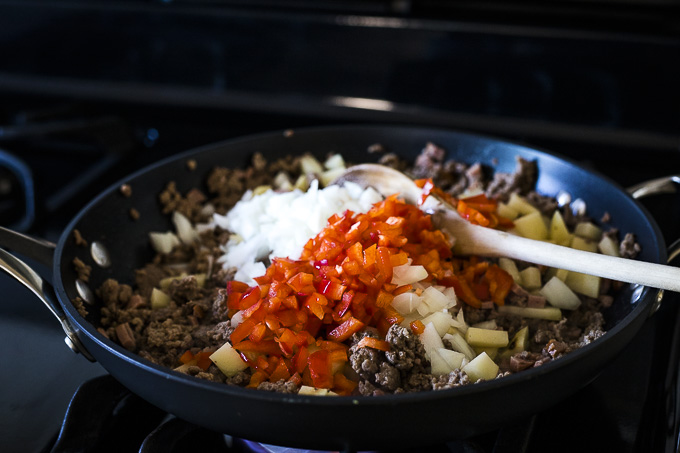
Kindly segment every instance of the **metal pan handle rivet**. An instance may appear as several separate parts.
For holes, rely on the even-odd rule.
[[[110,254],[107,249],[102,243],[98,241],[94,241],[91,245],[90,250],[91,255],[96,264],[103,268],[108,268],[111,264]]]
[[[94,295],[92,291],[88,285],[84,281],[77,279],[75,284],[77,292],[82,299],[88,304],[93,305],[94,303]]]

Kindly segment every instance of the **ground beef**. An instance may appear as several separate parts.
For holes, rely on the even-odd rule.
[[[392,325],[388,331],[385,338],[391,347],[390,351],[385,352],[386,359],[397,369],[403,372],[424,372],[428,364],[426,357],[424,348],[417,335],[407,328],[396,325]]]
[[[636,243],[634,235],[631,233],[627,233],[624,237],[620,245],[620,253],[622,257],[627,258],[635,258],[639,254],[641,250],[640,245]]]
[[[229,318],[229,310],[227,304],[228,297],[226,289],[220,287],[217,291],[215,296],[213,300],[212,309],[212,315],[215,320],[227,321]]]
[[[432,380],[432,390],[440,390],[452,388],[471,383],[468,377],[462,370],[455,370],[447,375],[435,376]]]
[[[77,275],[77,279],[78,279],[84,282],[89,282],[89,280],[92,268],[91,266],[87,265],[80,259],[76,257],[73,261],[73,265]]]
[[[507,201],[511,193],[515,192],[523,194],[529,193],[534,187],[538,173],[537,165],[535,161],[529,161],[518,156],[517,159],[517,169],[512,173],[505,173],[499,172],[495,173],[493,179],[488,185],[485,191],[486,195],[490,198]]]
[[[424,348],[417,335],[410,330],[395,324],[388,329],[385,339],[391,346],[390,351],[385,352],[365,347],[357,347],[358,342],[366,335],[375,336],[374,332],[363,332],[354,336],[352,340],[353,345],[349,348],[349,362],[352,368],[359,378],[359,387],[361,394],[372,395],[388,393],[401,393],[413,391],[419,391],[431,387],[433,376],[427,372],[429,365]],[[412,378],[417,375],[421,377],[417,379]]]
[[[72,300],[72,302],[74,306],[78,312],[83,318],[87,317],[89,313],[82,298],[78,297],[77,297]]]
[[[266,391],[283,393],[294,394],[298,392],[298,386],[293,382],[282,380],[272,383],[267,381],[263,382],[258,385],[257,389]]]
[[[530,191],[526,196],[527,201],[537,208],[545,215],[550,218],[551,218],[553,214],[558,208],[558,202],[554,199],[550,197],[544,196],[534,191]]]
[[[145,297],[149,298],[154,287],[158,287],[160,280],[171,275],[160,266],[155,264],[148,264],[143,268],[135,271],[135,285],[138,293]]]
[[[192,275],[182,278],[173,280],[167,290],[168,295],[174,300],[184,303],[201,297],[201,290],[198,285],[196,277]]]

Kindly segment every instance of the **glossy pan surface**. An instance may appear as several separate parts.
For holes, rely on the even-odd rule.
[[[69,301],[78,296],[73,260],[77,257],[93,267],[90,284],[93,289],[108,277],[131,284],[135,270],[154,256],[148,241],[148,232],[171,230],[170,216],[161,214],[157,196],[172,179],[181,193],[204,185],[205,177],[214,166],[245,167],[255,151],[269,158],[309,152],[321,157],[330,152],[340,153],[350,162],[374,161],[380,156],[366,152],[374,143],[400,155],[413,159],[429,141],[447,149],[447,157],[468,163],[479,162],[505,172],[514,171],[517,155],[538,162],[538,192],[553,196],[563,190],[587,202],[589,216],[597,220],[607,211],[621,232],[634,232],[643,249],[639,259],[665,264],[666,248],[657,225],[647,212],[617,185],[565,159],[519,145],[490,138],[437,129],[384,126],[342,126],[295,130],[292,134],[277,132],[248,137],[207,146],[166,160],[126,178],[96,198],[75,217],[64,232],[56,249],[53,282],[61,304],[86,349],[120,382],[155,405],[192,423],[246,439],[294,447],[355,450],[397,448],[431,444],[491,430],[554,404],[586,385],[631,340],[650,312],[657,290],[627,286],[606,314],[608,334],[593,343],[554,362],[501,379],[443,391],[373,397],[316,397],[278,394],[233,387],[193,378],[147,362],[102,336],[97,330],[97,308],[84,320]],[[89,249],[75,244],[73,229],[77,229],[88,242],[100,241],[110,253],[111,265],[103,268],[94,263]],[[118,189],[122,183],[131,185],[132,195],[125,198]],[[128,212],[134,207],[142,216],[133,221]],[[195,169],[190,170],[187,161],[195,161]]]

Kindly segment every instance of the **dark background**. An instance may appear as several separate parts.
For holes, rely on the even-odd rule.
[[[326,124],[383,123],[437,126],[495,136],[560,153],[610,177],[623,187],[680,171],[680,1],[611,0],[520,1],[515,0],[437,1],[318,0],[280,1],[107,1],[0,1],[0,201],[0,224],[55,241],[67,221],[94,195],[129,172],[180,151],[248,133]],[[539,451],[557,423],[563,430],[577,433],[551,445],[551,451],[581,449],[613,447],[613,451],[670,451],[676,448],[675,393],[677,361],[673,322],[677,311],[666,304],[664,316],[652,318],[633,347],[599,379],[568,403],[538,417],[529,429],[533,438],[512,451]],[[0,274],[0,342],[4,345],[0,378],[0,443],[5,451],[50,451],[69,400],[78,385],[104,371],[65,348],[59,326],[31,294],[9,278]],[[679,205],[673,195],[651,206],[670,242],[677,238]],[[501,451],[499,439],[483,439],[484,451]],[[576,415],[585,407],[593,409],[590,418]]]

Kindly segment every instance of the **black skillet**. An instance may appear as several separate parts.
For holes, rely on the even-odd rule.
[[[349,162],[374,161],[379,157],[366,151],[374,143],[406,157],[414,158],[429,140],[447,149],[449,157],[469,163],[480,162],[506,172],[514,170],[517,155],[537,161],[539,170],[538,191],[553,196],[562,190],[587,201],[588,213],[596,220],[609,211],[613,224],[623,232],[634,232],[642,247],[641,260],[665,264],[667,250],[657,224],[639,204],[614,183],[558,156],[494,139],[442,130],[386,126],[349,126],[297,130],[292,134],[280,132],[252,136],[211,145],[171,158],[132,175],[110,188],[87,205],[65,229],[53,253],[53,290],[30,270],[10,262],[14,274],[49,303],[72,337],[66,342],[93,358],[130,390],[162,409],[197,425],[243,438],[285,446],[332,450],[389,449],[432,444],[485,432],[556,404],[588,383],[632,340],[657,301],[659,293],[656,289],[627,286],[605,315],[609,332],[603,338],[552,363],[497,380],[444,391],[376,397],[318,397],[276,394],[239,388],[200,380],[157,366],[129,352],[97,332],[96,309],[89,309],[93,314],[83,319],[70,301],[82,294],[77,287],[73,260],[77,257],[93,266],[90,285],[94,289],[107,277],[131,283],[134,270],[153,257],[147,232],[171,230],[170,216],[161,214],[156,197],[172,179],[183,193],[194,187],[203,187],[206,174],[215,166],[245,167],[256,150],[271,158],[310,152],[322,157],[331,152],[341,153]],[[73,232],[76,228],[89,243],[103,244],[111,264],[97,265],[90,248],[76,245]],[[38,246],[36,250],[18,250],[49,262],[50,250]],[[124,183],[131,185],[132,195],[125,198],[118,188]],[[134,207],[142,216],[133,221],[128,212]],[[190,170],[187,161],[194,160],[197,168]]]

